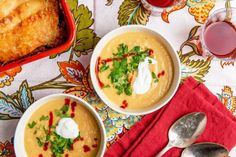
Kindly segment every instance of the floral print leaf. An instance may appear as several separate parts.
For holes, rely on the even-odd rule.
[[[6,120],[20,118],[22,114],[22,111],[18,108],[16,107],[18,106],[16,102],[9,96],[5,95],[4,93],[0,91],[0,119],[2,120]]]
[[[87,89],[86,89],[83,87],[77,86],[66,90],[65,92],[64,90],[64,93],[74,95],[78,97],[83,98],[88,95],[88,93]]]
[[[76,21],[75,21],[77,25],[77,29],[78,31],[89,28],[93,23],[94,21],[92,17],[92,12],[84,5],[83,4],[79,5],[76,9],[76,10],[73,11],[73,14]]]
[[[70,8],[72,12],[72,13],[77,9],[78,5],[78,4],[77,0],[67,0],[67,4],[68,3]]]
[[[68,81],[75,84],[82,85],[83,83],[82,84],[83,75],[85,74],[85,70],[82,64],[78,61],[72,61],[68,62],[64,61],[66,62],[58,62],[59,69],[64,78]]]
[[[192,39],[196,34],[197,32],[200,27],[201,26],[196,26],[192,28],[189,34],[188,39]]]
[[[191,76],[193,77],[200,82],[204,82],[203,78],[208,72],[209,71],[212,58],[209,57],[207,60],[200,59],[196,60],[192,60],[190,59],[191,55],[183,55],[181,50],[178,52],[182,66],[181,67],[181,72],[182,80],[183,80],[189,76]]]
[[[114,0],[107,0],[106,6],[107,5],[108,6],[112,5],[113,1]]]
[[[92,29],[85,29],[78,31],[76,35],[76,40],[77,38],[76,45],[74,48],[74,50],[77,56],[80,56],[81,54],[86,55],[89,51],[89,50],[93,49],[95,45],[96,45],[99,40],[100,39],[96,37],[96,35]]]
[[[17,91],[17,95],[19,103],[24,110],[26,110],[34,101],[34,100],[31,90],[29,88],[28,84],[26,80],[25,80],[21,83],[18,93]]]
[[[188,46],[191,47],[193,51],[195,54],[200,56],[201,55],[201,51],[199,49],[196,44],[189,42],[188,42],[184,44],[186,45],[184,46]]]
[[[92,17],[92,12],[86,6],[82,4],[78,6],[78,1],[70,0],[68,2],[72,11],[75,21],[76,27],[77,25],[76,40],[73,46],[72,51],[79,57],[82,55],[87,55],[95,46],[99,40],[100,39],[92,29],[90,28],[94,22],[93,18]]]
[[[201,45],[199,41],[199,36],[200,32],[198,31],[200,27],[201,26],[196,26],[194,27],[190,30],[188,38],[180,47],[180,51],[183,51],[183,48],[186,46],[188,46],[193,50],[189,53],[184,55],[184,56],[189,55],[193,55],[193,54],[201,56],[202,54],[202,50]]]
[[[124,0],[120,7],[118,14],[119,14],[118,16],[119,24],[120,26],[124,25],[133,24],[139,24],[146,25],[147,21],[148,22],[150,14],[150,11],[147,11],[143,6],[140,0]]]

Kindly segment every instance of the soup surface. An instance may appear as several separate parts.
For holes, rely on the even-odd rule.
[[[28,157],[49,157],[53,156],[58,157],[76,157],[80,156],[87,157],[94,157],[97,155],[100,145],[100,130],[96,120],[90,112],[86,108],[72,100],[68,99],[56,99],[48,102],[37,110],[31,117],[25,129],[25,147]],[[79,131],[76,138],[67,139],[57,134],[57,130],[60,123],[63,118],[72,119],[78,127]],[[64,124],[63,128],[68,128],[68,125]],[[68,136],[75,132],[70,133],[70,130]],[[73,128],[70,126],[69,128]]]
[[[124,33],[114,38],[110,41],[107,44],[103,49],[97,61],[96,66],[96,73],[99,84],[107,98],[109,99],[117,105],[124,109],[140,109],[148,107],[156,103],[162,99],[168,91],[171,85],[174,73],[172,60],[167,50],[164,45],[157,37],[150,33],[141,31],[139,32],[130,32]]]

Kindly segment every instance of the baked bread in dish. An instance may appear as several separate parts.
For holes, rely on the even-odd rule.
[[[65,35],[65,30],[63,25],[60,21],[60,12],[58,0],[0,0],[0,62],[4,63],[18,59],[29,54],[38,52],[43,51],[49,48],[55,47],[63,42]]]

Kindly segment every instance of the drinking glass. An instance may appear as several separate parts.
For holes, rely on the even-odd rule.
[[[143,5],[147,10],[151,11],[152,15],[157,16],[161,14],[164,10],[169,9],[174,6],[181,3],[182,1],[183,3],[186,1],[182,0],[141,0]]]
[[[225,60],[232,60],[236,58],[236,8],[231,7],[230,11],[231,17],[228,19],[226,15],[227,13],[225,8],[219,9],[212,13],[208,18],[204,25],[202,26],[200,34],[200,42],[202,50],[202,55],[206,57],[211,56],[217,57],[217,58]]]

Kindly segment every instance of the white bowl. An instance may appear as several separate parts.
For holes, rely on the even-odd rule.
[[[100,129],[101,135],[101,140],[100,147],[98,152],[97,157],[102,157],[105,151],[106,145],[106,134],[104,125],[100,117],[96,111],[92,108],[92,106],[82,99],[72,95],[64,94],[53,94],[40,99],[32,104],[26,111],[21,118],[18,124],[15,132],[14,143],[14,148],[16,156],[17,157],[27,157],[27,152],[26,154],[24,143],[24,139],[25,127],[26,127],[29,120],[33,113],[35,113],[41,106],[45,105],[48,101],[60,98],[69,98],[77,102],[81,105],[85,107],[94,117],[97,121],[98,125]]]
[[[103,101],[106,104],[111,108],[116,111],[120,113],[132,115],[142,115],[150,113],[155,111],[159,109],[165,105],[174,95],[178,87],[180,80],[181,73],[180,68],[180,61],[178,56],[173,47],[168,40],[154,30],[151,29],[141,25],[129,25],[127,26],[123,26],[116,29],[112,31],[107,34],[99,41],[94,50],[92,56],[90,63],[90,72],[92,83],[96,92]],[[99,86],[98,79],[97,81],[95,70],[96,66],[96,62],[102,51],[104,47],[110,40],[119,35],[128,32],[135,32],[138,31],[142,31],[151,33],[155,35],[162,43],[166,48],[168,51],[171,58],[173,62],[174,71],[174,75],[172,84],[169,90],[166,94],[159,102],[144,109],[123,109],[110,100],[108,99]]]

